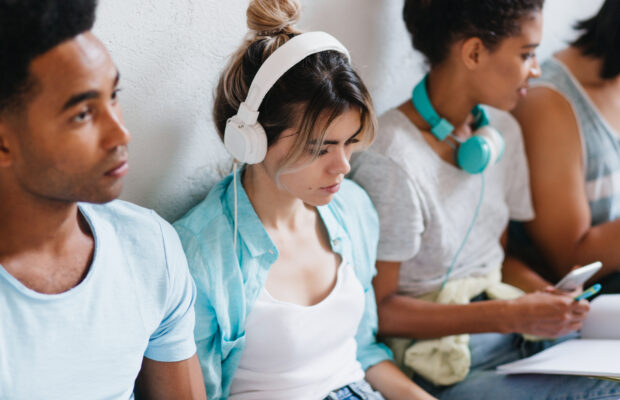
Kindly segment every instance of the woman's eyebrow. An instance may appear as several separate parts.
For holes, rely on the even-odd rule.
[[[354,138],[361,133],[362,129],[362,127],[360,124],[360,126],[354,134],[345,141],[348,141]],[[325,145],[330,145],[339,144],[339,141],[330,140],[326,140],[322,143]],[[315,141],[313,141],[313,144],[317,142]]]

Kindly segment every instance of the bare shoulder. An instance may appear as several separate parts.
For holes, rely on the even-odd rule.
[[[531,140],[543,140],[546,138],[555,138],[568,132],[577,133],[577,121],[572,106],[565,96],[557,90],[546,86],[539,86],[530,89],[527,96],[519,102],[518,106],[512,112],[515,117],[521,126],[526,141]]]

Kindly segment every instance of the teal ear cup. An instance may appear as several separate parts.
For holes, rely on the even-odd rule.
[[[472,110],[475,131],[472,137],[463,142],[457,140],[460,144],[456,151],[456,162],[459,167],[470,174],[477,174],[482,172],[490,165],[500,160],[504,152],[505,143],[500,133],[490,126],[489,120],[484,110],[480,105],[476,105]],[[412,94],[412,103],[422,118],[430,125],[432,134],[441,141],[452,135],[454,128],[450,122],[440,117],[434,109],[431,103],[426,88],[428,73],[415,87]]]

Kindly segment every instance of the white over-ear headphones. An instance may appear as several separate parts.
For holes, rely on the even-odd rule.
[[[264,129],[257,120],[259,114],[258,110],[262,101],[267,93],[280,77],[295,65],[309,55],[323,51],[332,50],[342,53],[350,60],[349,52],[339,41],[332,36],[324,32],[309,32],[295,36],[272,53],[263,63],[256,74],[250,86],[246,100],[240,104],[237,114],[228,120],[225,128],[224,143],[226,148],[233,157],[240,162],[254,164],[261,162],[265,157],[267,149],[267,139]]]

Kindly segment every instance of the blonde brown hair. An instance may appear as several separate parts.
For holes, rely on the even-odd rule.
[[[362,147],[368,146],[374,140],[376,128],[376,117],[369,93],[361,79],[349,63],[345,55],[335,51],[322,51],[308,56],[286,72],[267,93],[259,108],[258,122],[262,125],[266,133],[268,146],[274,143],[285,129],[294,128],[297,133],[293,146],[278,168],[280,172],[290,169],[307,154],[309,146],[314,148],[312,160],[317,157],[326,134],[327,127],[339,116],[351,108],[360,110],[362,129],[358,137]],[[292,27],[299,20],[300,6],[297,0],[252,0],[247,11],[247,22],[250,32],[242,45],[233,56],[220,78],[216,91],[213,115],[219,135],[223,139],[226,121],[237,113],[240,103],[245,100],[251,83],[261,65],[276,49],[301,32]]]

